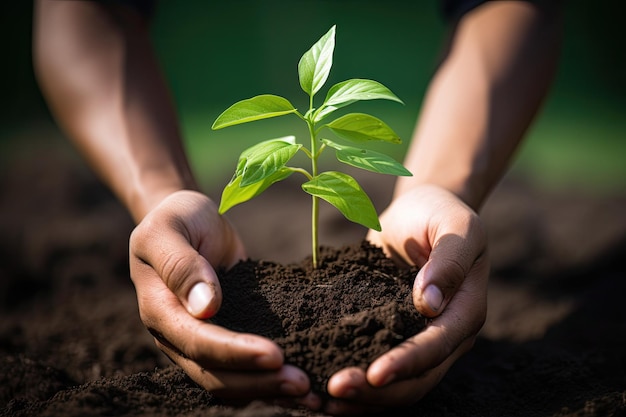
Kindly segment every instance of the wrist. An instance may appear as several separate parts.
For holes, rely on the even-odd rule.
[[[394,191],[394,198],[398,197],[403,194],[415,188],[425,186],[433,186],[444,189],[457,197],[476,212],[478,212],[487,196],[489,191],[486,185],[488,182],[478,173],[469,169],[462,170],[458,168],[454,170],[450,169],[445,169],[438,171],[429,172],[424,170],[414,173],[414,177],[407,177],[399,178]]]
[[[125,197],[126,207],[137,224],[154,208],[170,195],[181,190],[192,190],[197,191],[198,187],[191,176],[170,175],[165,177],[157,176],[154,178],[146,178],[136,181],[130,189],[127,196]]]

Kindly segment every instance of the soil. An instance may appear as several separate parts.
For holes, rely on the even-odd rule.
[[[319,416],[323,414],[254,401],[244,405],[225,405],[192,382],[157,349],[140,321],[133,287],[128,277],[127,244],[132,225],[129,216],[70,149],[45,136],[45,142],[29,141],[30,145],[1,158],[0,175],[0,416]],[[489,291],[489,314],[474,349],[458,361],[438,387],[416,405],[383,413],[401,416],[626,416],[626,310],[622,307],[626,286],[626,192],[602,194],[576,190],[542,191],[517,178],[505,178],[481,213],[489,230],[493,268]],[[224,306],[215,320],[237,329],[266,334],[280,343],[289,359],[309,372],[317,389],[323,390],[330,371],[342,366],[365,363],[415,331],[425,322],[410,309],[409,299],[412,270],[392,271],[394,266],[376,250],[363,243],[364,231],[330,210],[322,211],[323,267],[313,273],[308,265],[308,201],[292,194],[294,184],[275,185],[253,202],[233,209],[231,219],[239,227],[252,259],[221,275],[225,296]],[[390,197],[391,179],[364,175],[358,179],[381,210]],[[244,319],[234,300],[236,290],[237,298],[260,299],[263,305],[254,308],[264,323]],[[338,261],[349,260],[347,273],[339,279]],[[346,345],[345,349],[314,351],[328,340],[328,347]],[[239,279],[239,272],[255,272],[258,280]],[[328,300],[317,310],[316,300]],[[208,193],[217,199],[219,192],[209,189]]]
[[[299,264],[285,265],[276,262],[252,261],[242,262],[220,277],[225,298],[221,309],[213,321],[232,330],[259,334],[275,340],[285,353],[286,362],[297,366],[308,373],[315,391],[325,393],[326,383],[332,374],[348,366],[358,366],[364,369],[376,358],[424,328],[427,322],[416,310],[412,303],[411,290],[416,271],[408,269],[401,270],[376,247],[365,242],[337,249],[325,248],[321,251],[318,268],[312,268],[312,260],[309,256]]]

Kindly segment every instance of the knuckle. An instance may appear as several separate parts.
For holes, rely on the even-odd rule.
[[[195,260],[191,256],[178,253],[168,253],[163,255],[161,267],[161,278],[169,289],[176,294],[181,294],[185,288],[185,283],[187,279],[193,272],[195,265]]]
[[[129,238],[129,248],[131,260],[135,256],[141,259],[141,254],[143,245],[144,237],[144,232],[142,226],[141,228],[141,223],[135,227],[132,231]]]
[[[157,226],[155,225],[155,221],[150,217],[145,217],[132,231],[129,240],[129,244],[131,248],[137,250],[140,256],[144,253],[143,249],[146,247],[146,242],[150,241],[151,234],[150,230],[156,230]]]

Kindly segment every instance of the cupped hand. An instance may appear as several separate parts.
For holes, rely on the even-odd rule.
[[[433,185],[423,185],[406,192],[395,199],[381,217],[382,232],[370,232],[368,239],[385,250],[387,254],[401,263],[417,265],[421,268],[416,277],[413,290],[413,302],[420,313],[433,319],[425,330],[402,343],[377,359],[364,371],[358,368],[346,368],[333,375],[328,384],[328,392],[335,398],[326,405],[326,411],[333,414],[375,411],[385,407],[409,405],[419,400],[436,386],[456,360],[470,349],[485,320],[487,307],[487,284],[489,272],[486,234],[482,222],[476,213],[452,193]]]
[[[221,397],[241,399],[264,398],[277,399],[296,398],[299,403],[315,408],[318,401],[310,392],[310,384],[306,374],[297,368],[284,364],[283,352],[271,341],[258,335],[237,333],[202,320],[212,317],[220,308],[222,294],[215,268],[232,266],[246,254],[238,236],[228,221],[218,214],[216,205],[203,194],[192,191],[178,191],[168,196],[145,217],[132,233],[130,241],[130,272],[137,294],[141,319],[155,338],[157,345],[170,359],[181,367],[195,382]]]

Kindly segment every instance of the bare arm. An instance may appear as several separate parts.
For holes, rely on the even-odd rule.
[[[539,108],[553,78],[559,55],[560,33],[557,11],[520,1],[497,1],[487,3],[465,15],[455,29],[446,55],[430,85],[406,163],[415,176],[398,180],[396,196],[419,184],[436,184],[452,192],[474,209],[478,209],[506,169],[511,157]]]
[[[140,221],[146,213],[167,195],[176,190],[196,188],[181,142],[175,111],[152,49],[145,19],[129,8],[97,2],[53,1],[37,0],[35,11],[34,58],[37,77],[55,118],[100,175],[130,211],[136,222]]]

